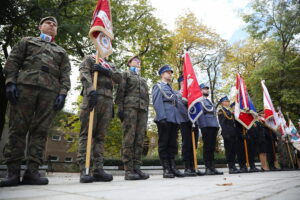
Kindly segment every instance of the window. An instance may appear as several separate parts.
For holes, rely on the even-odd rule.
[[[61,140],[61,136],[59,135],[53,135],[52,138],[53,141],[60,141]]]
[[[59,161],[59,157],[57,156],[50,156],[49,154],[48,159],[48,160],[52,162],[56,162]]]
[[[74,138],[72,137],[68,137],[67,140],[67,142],[71,143],[74,142]]]
[[[63,161],[68,162],[72,162],[73,160],[73,158],[71,157],[65,157],[65,160]]]

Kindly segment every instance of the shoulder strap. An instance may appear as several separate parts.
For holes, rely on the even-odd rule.
[[[175,95],[173,94],[169,96],[164,92],[161,86],[161,82],[159,82],[155,85],[157,85],[160,91],[165,98],[169,100],[174,100],[171,98]]]

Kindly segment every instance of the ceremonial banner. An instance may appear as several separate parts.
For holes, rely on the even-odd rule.
[[[274,131],[276,131],[279,125],[278,116],[276,112],[269,94],[268,90],[265,85],[265,81],[263,80],[262,79],[261,83],[263,91],[263,95],[264,111],[265,125],[272,129]]]
[[[290,136],[291,134],[291,142],[294,143],[300,143],[300,136],[298,131],[290,119],[289,120],[288,132],[287,132]]]
[[[109,0],[98,0],[98,4],[97,2],[96,8],[93,14],[93,18],[91,23],[91,27],[89,32],[89,36],[91,40],[94,44],[96,48],[99,55],[99,57],[104,58],[112,54],[112,41],[114,37],[113,32],[112,22],[110,8],[110,4]]]
[[[235,109],[234,114],[237,121],[243,125],[246,129],[250,129],[254,123],[257,116],[257,113],[255,108],[248,94],[246,86],[243,79],[241,77],[237,72],[236,81],[236,92],[235,105]]]
[[[183,91],[182,96],[183,100],[187,101],[188,105],[188,115],[192,123],[195,123],[202,113],[202,107],[200,102],[202,98],[202,93],[199,86],[193,67],[188,53],[185,53],[184,59],[183,72],[183,78],[184,76],[183,85]]]

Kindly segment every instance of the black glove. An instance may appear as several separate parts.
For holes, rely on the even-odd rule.
[[[88,96],[88,102],[89,110],[91,111],[93,110],[97,103],[97,92],[94,90],[90,92]]]
[[[119,118],[122,123],[124,119],[124,111],[122,110],[118,110],[118,114],[117,112],[118,118]]]
[[[6,94],[7,98],[12,105],[16,105],[16,104],[18,100],[18,90],[16,86],[16,84],[12,83],[8,83],[6,86]]]
[[[54,106],[54,110],[60,110],[64,107],[66,95],[61,94],[56,98]]]
[[[100,75],[108,76],[106,77],[111,77],[111,73],[112,73],[110,69],[104,67],[100,64],[94,64],[93,68],[93,72],[97,71],[101,74]]]

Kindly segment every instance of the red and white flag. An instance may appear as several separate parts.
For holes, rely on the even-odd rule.
[[[183,82],[183,89],[182,96],[183,100],[184,100],[188,102],[188,115],[192,123],[195,123],[200,116],[203,112],[201,104],[202,97],[202,93],[199,86],[193,67],[188,53],[185,53],[184,57],[183,74],[184,79]]]
[[[279,125],[279,123],[278,116],[274,107],[271,99],[267,88],[265,85],[265,81],[263,80],[262,79],[261,83],[263,91],[263,95],[264,111],[265,124],[270,128],[274,130],[277,130],[277,128]]]
[[[256,119],[257,113],[255,108],[248,94],[246,86],[241,76],[237,73],[236,80],[236,91],[235,108],[234,112],[235,118],[238,122],[242,124],[245,128],[250,129],[254,123]]]
[[[95,9],[93,14],[93,18],[91,23],[91,27],[89,32],[89,36],[92,41],[96,47],[98,53],[101,58],[104,58],[112,54],[112,41],[114,37],[113,32],[112,19],[110,9],[110,4],[109,0],[98,0],[98,2]]]

